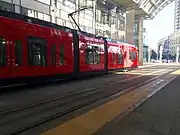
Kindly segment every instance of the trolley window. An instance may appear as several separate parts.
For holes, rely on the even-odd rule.
[[[60,48],[60,65],[64,65],[65,63],[65,59],[64,52],[65,50],[64,45],[61,45]]]
[[[118,64],[122,64],[123,62],[123,55],[121,50],[118,54]]]
[[[45,39],[41,38],[33,37],[28,37],[28,52],[29,64],[35,66],[45,66],[47,65],[46,52],[46,43]]]
[[[134,58],[135,61],[137,58],[137,53],[135,52],[133,52]]]
[[[87,46],[87,48],[85,50],[85,63],[88,64],[93,64],[92,51],[92,46]]]
[[[101,54],[100,56],[100,47],[94,46],[87,46],[87,48],[85,50],[85,54],[86,64],[99,64],[101,59],[100,58]]]
[[[112,54],[112,64],[116,64],[116,59],[115,55],[116,55],[113,51]]]
[[[22,44],[20,40],[16,40],[18,41],[15,41],[14,45],[15,53],[15,62],[17,66],[21,66],[22,62]]]
[[[56,50],[56,45],[52,45],[51,48],[51,63],[52,65],[56,65],[56,52],[55,48]]]
[[[129,54],[131,60],[136,60],[136,52],[130,52],[130,56]]]
[[[99,64],[100,62],[100,47],[94,46],[93,48],[94,58],[95,56],[94,60],[94,64]]]
[[[6,64],[7,60],[6,57],[7,59],[6,54],[6,40],[5,39],[0,37],[0,66],[5,66],[7,63]]]

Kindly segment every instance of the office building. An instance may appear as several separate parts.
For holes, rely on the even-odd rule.
[[[87,9],[80,12],[77,12],[74,16],[75,19],[77,23],[80,27],[82,31],[85,31],[91,33],[97,34],[102,36],[106,36],[111,38],[118,39],[122,41],[124,41],[125,33],[125,14],[121,7],[115,4],[111,1],[103,0],[69,0],[0,0],[0,8],[1,10],[5,10],[10,12],[14,12],[43,20],[58,24],[64,26],[70,27],[76,29],[77,29],[76,25],[75,24],[72,20],[72,19],[68,17],[68,14],[73,12],[81,8],[88,7]]]
[[[180,0],[175,0],[175,6],[174,19],[174,32],[176,32],[180,30]]]

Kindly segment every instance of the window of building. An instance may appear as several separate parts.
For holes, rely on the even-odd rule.
[[[38,1],[45,4],[50,5],[50,0],[36,0]]]
[[[93,2],[88,0],[80,0],[79,2],[81,3],[78,3],[82,6],[92,6]],[[71,1],[72,1],[73,0],[71,0]]]
[[[101,18],[101,23],[105,24],[109,24],[109,15],[107,13],[103,12],[102,11]]]
[[[138,22],[135,22],[134,25],[134,33],[137,34],[138,34],[139,26],[138,27]]]
[[[64,0],[62,1],[62,5],[61,9],[68,13],[71,12],[73,12],[75,9],[75,5],[76,1],[74,0]]]
[[[0,1],[0,10],[4,10],[10,12],[14,12],[14,8],[15,6],[11,4],[6,2]]]
[[[21,13],[24,15],[31,17],[35,17],[35,11],[34,10],[22,7],[21,9]]]
[[[111,16],[111,25],[115,24],[116,22],[116,16]]]
[[[58,25],[62,25],[63,24],[62,19],[58,18],[57,19],[57,23]]]
[[[68,0],[70,2],[75,4],[76,2],[76,0]],[[66,1],[66,0],[62,0],[65,1]]]
[[[93,4],[93,1],[89,0],[86,0],[87,4],[85,5],[90,6],[94,5]]]
[[[7,62],[6,57],[6,40],[4,38],[0,37],[0,66],[5,66],[6,64],[6,60]]]
[[[43,20],[46,21],[50,22],[50,15],[44,14],[44,16]]]
[[[96,22],[100,22],[101,20],[101,12],[102,11],[98,10],[96,12]]]
[[[14,6],[15,10],[14,8],[15,12],[15,13],[19,13],[20,15],[21,11],[21,7],[18,5],[16,5]]]
[[[59,11],[61,12],[60,15],[61,13],[61,18],[65,20],[69,20],[68,16],[68,12],[67,12],[63,10]]]
[[[28,52],[29,64],[35,66],[45,66],[47,65],[46,54],[46,41],[44,39],[35,37],[28,37]]]
[[[81,2],[79,4],[83,6],[87,5],[87,0],[82,0],[78,1]]]
[[[124,31],[125,29],[125,22],[120,20],[118,20],[118,25],[117,23],[118,27],[117,25],[118,30]]]
[[[61,9],[61,4],[63,3],[58,0],[57,3],[57,8],[60,9]]]
[[[52,6],[58,7],[57,6],[58,0],[52,0]]]
[[[24,15],[31,17],[40,19],[46,21],[50,22],[50,15],[45,14],[34,10],[22,7],[21,9],[21,13]]]
[[[93,46],[87,46],[86,51],[85,49],[85,54],[86,64],[99,64],[100,62],[100,50],[99,52],[100,48],[101,47]]]
[[[20,40],[16,40],[18,41],[15,41],[14,45],[15,53],[15,60],[16,66],[21,66],[22,64],[22,44]]]
[[[39,19],[43,20],[44,18],[44,17],[43,13],[39,12],[37,13],[38,19]]]
[[[60,64],[63,65],[65,64],[65,57],[64,52],[65,50],[64,45],[61,45],[60,48]]]

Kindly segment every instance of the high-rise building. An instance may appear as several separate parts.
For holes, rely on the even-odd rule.
[[[175,7],[174,20],[174,32],[176,32],[180,30],[180,0],[175,0]]]

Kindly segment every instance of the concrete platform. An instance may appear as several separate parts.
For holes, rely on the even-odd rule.
[[[155,80],[135,89],[128,91],[123,94],[118,95],[111,100],[84,113],[65,122],[53,127],[48,129],[41,134],[44,135],[60,135],[58,134],[67,135],[129,135],[137,135],[135,134],[142,135],[138,132],[142,132],[142,134],[145,135],[152,131],[152,133],[160,133],[159,135],[162,135],[158,128],[162,129],[164,125],[160,120],[165,120],[166,115],[164,117],[160,117],[163,112],[171,113],[170,109],[174,110],[173,106],[168,104],[169,100],[173,100],[173,95],[166,92],[165,95],[170,96],[169,99],[165,96],[164,100],[168,99],[167,102],[163,101],[161,96],[161,92],[167,91],[163,87],[171,85],[176,85],[180,79],[178,76],[179,80],[175,79],[180,73],[180,70],[171,69],[171,68],[169,69],[165,69],[169,71],[167,72],[161,71],[162,76],[156,75]],[[149,104],[150,100],[154,104],[150,104],[149,107],[142,107],[145,105],[142,105],[138,108],[143,108],[138,111],[137,106],[144,102]],[[161,111],[159,115],[160,119],[156,118],[156,114],[159,112],[158,108]],[[152,123],[156,123],[154,125],[154,130],[150,130]],[[180,97],[180,92],[175,94],[177,97],[174,99],[178,99],[178,96]],[[176,84],[170,84],[171,81],[175,82]],[[134,110],[132,114],[126,115]],[[158,121],[154,120],[159,120],[160,122],[158,126]],[[172,117],[170,120],[175,120]],[[165,127],[167,122],[165,121]],[[156,94],[159,90],[160,92]],[[156,101],[154,98],[156,96]],[[158,131],[153,131],[156,129]],[[148,132],[144,134],[143,132]],[[177,100],[174,102],[177,103]],[[167,127],[164,128],[167,130]],[[141,126],[143,127],[141,130]],[[150,99],[147,101],[145,100]],[[168,106],[169,108],[165,107]],[[154,74],[154,69],[153,72]]]
[[[96,132],[95,135],[180,135],[180,90],[179,86],[180,80],[180,76],[176,78],[171,82],[154,95],[145,102],[142,104],[129,114],[123,118],[118,117],[107,125]]]

